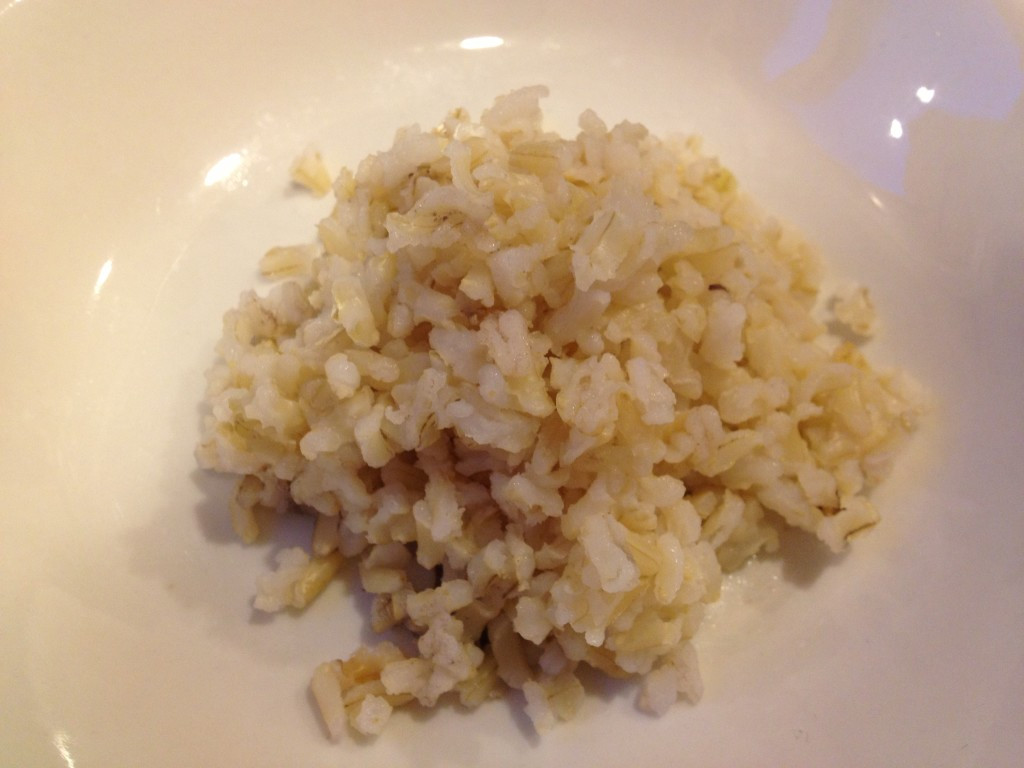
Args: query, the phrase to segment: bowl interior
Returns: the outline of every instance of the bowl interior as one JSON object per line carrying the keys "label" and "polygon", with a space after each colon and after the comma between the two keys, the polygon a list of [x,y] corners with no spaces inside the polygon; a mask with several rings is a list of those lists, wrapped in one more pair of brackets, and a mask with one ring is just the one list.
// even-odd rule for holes
{"label": "bowl interior", "polygon": [[[1005,4],[771,2],[752,9],[740,1],[628,8],[611,3],[424,4],[308,2],[241,9],[229,4],[16,2],[0,12],[0,77],[7,95],[0,111],[0,225],[4,284],[12,287],[3,306],[2,561],[2,706],[9,719],[0,750],[25,764],[170,765],[219,759],[244,764],[318,764],[352,757],[367,765],[556,765],[572,758],[613,765],[641,753],[648,764],[668,764],[685,752],[707,764],[936,762],[958,753],[966,763],[999,762],[1024,747],[1016,722],[1024,696],[1022,565],[1016,552],[1022,533],[1019,428],[1024,425],[1023,299],[1024,134],[1021,13]],[[260,617],[249,608],[253,586],[278,548],[308,536],[301,524],[283,526],[271,542],[244,548],[229,530],[226,481],[197,471],[193,460],[204,382],[224,311],[257,282],[256,261],[269,246],[313,240],[315,222],[331,207],[288,186],[289,165],[310,144],[321,150],[333,172],[389,145],[395,128],[414,122],[430,126],[456,105],[477,113],[498,94],[534,82],[551,87],[545,110],[550,127],[568,134],[585,107],[608,121],[642,121],[655,133],[698,132],[764,208],[791,222],[822,248],[835,281],[855,278],[870,286],[885,326],[868,351],[877,363],[903,366],[931,390],[936,406],[891,480],[875,495],[885,522],[839,559],[794,536],[781,557],[756,563],[731,580],[698,638],[707,691],[703,702],[654,721],[632,711],[633,688],[596,681],[580,718],[537,740],[513,699],[467,715],[452,708],[396,716],[385,736],[371,744],[327,742],[306,688],[317,662],[344,655],[369,637],[365,600],[348,579],[338,582],[302,616]]]}

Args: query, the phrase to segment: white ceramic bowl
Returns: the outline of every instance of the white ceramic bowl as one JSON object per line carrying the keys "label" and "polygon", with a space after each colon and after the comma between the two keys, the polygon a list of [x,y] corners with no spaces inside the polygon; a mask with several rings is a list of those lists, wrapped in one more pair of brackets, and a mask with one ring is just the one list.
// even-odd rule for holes
{"label": "white ceramic bowl", "polygon": [[[1012,765],[1024,754],[1024,470],[1024,110],[1024,12],[1010,0],[805,1],[668,3],[199,2],[15,0],[0,4],[0,416],[0,764],[13,766],[616,765]],[[885,521],[839,563],[810,548],[754,567],[733,581],[699,638],[707,691],[703,702],[654,721],[633,711],[630,687],[596,685],[580,717],[537,740],[513,700],[466,715],[449,707],[428,715],[399,714],[376,742],[327,741],[306,688],[313,664],[350,652],[365,635],[365,603],[341,580],[303,616],[255,617],[248,598],[280,541],[249,548],[235,542],[225,515],[227,484],[194,469],[199,406],[221,315],[256,278],[255,261],[271,245],[310,240],[329,203],[292,192],[287,181],[290,162],[308,144],[319,146],[334,170],[386,145],[400,124],[432,124],[457,104],[477,113],[499,92],[542,81],[552,89],[545,106],[552,128],[571,132],[577,113],[590,106],[608,121],[638,120],[657,132],[698,131],[757,199],[819,242],[836,274],[869,284],[885,324],[869,352],[877,362],[902,364],[932,389],[938,406],[891,480],[876,496]],[[494,35],[498,46],[473,49],[467,40]]]}

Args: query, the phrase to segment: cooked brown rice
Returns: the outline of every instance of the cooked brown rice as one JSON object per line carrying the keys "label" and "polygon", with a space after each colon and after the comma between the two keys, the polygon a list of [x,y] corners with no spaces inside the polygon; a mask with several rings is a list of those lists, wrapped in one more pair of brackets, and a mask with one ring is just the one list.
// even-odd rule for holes
{"label": "cooked brown rice", "polygon": [[[407,648],[386,641],[317,667],[311,686],[330,732],[380,733],[395,706],[455,699],[470,707],[515,688],[538,730],[574,715],[585,695],[577,673],[581,663],[613,676],[639,676],[638,707],[663,714],[681,696],[695,702],[702,689],[691,639],[723,576],[759,552],[776,550],[780,526],[803,528],[839,552],[850,536],[879,520],[866,494],[886,475],[897,449],[916,422],[914,399],[902,376],[873,370],[856,347],[831,335],[815,313],[821,267],[812,249],[740,196],[732,174],[701,151],[698,139],[660,140],[628,121],[609,129],[592,111],[583,112],[574,140],[543,131],[538,100],[547,90],[534,86],[503,96],[475,122],[457,109],[436,130],[402,129],[391,147],[335,178],[335,210],[319,224],[317,244],[271,249],[260,266],[281,281],[263,298],[249,291],[226,316],[218,361],[209,374],[209,408],[198,456],[202,466],[240,476],[230,515],[245,542],[258,537],[257,510],[298,511],[316,517],[310,550],[285,549],[255,598],[258,610],[302,609],[349,559],[357,563],[362,587],[374,596],[370,622],[377,632],[404,626],[412,639]],[[864,335],[874,328],[873,308],[865,291],[852,288],[834,304],[836,319]],[[307,152],[296,166],[296,179],[318,190],[325,175],[317,155]]]}

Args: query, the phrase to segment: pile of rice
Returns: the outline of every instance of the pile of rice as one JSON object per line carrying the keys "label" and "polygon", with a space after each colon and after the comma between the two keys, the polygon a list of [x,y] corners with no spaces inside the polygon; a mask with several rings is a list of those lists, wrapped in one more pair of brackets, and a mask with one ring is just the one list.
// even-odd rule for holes
{"label": "pile of rice", "polygon": [[[257,538],[260,509],[315,515],[311,548],[283,550],[278,571],[264,578],[255,607],[268,611],[307,606],[347,559],[356,561],[363,590],[374,595],[370,621],[378,633],[404,626],[407,642],[382,642],[316,668],[311,687],[330,733],[379,733],[397,705],[456,699],[468,708],[516,688],[538,730],[575,714],[585,694],[577,673],[584,664],[615,677],[638,676],[637,707],[660,715],[680,697],[697,701],[702,687],[691,639],[726,572],[778,546],[778,530],[788,525],[810,532],[835,551],[879,518],[865,494],[882,479],[917,417],[916,399],[901,375],[873,370],[853,345],[825,332],[828,321],[868,334],[875,317],[866,291],[854,290],[833,303],[834,317],[815,319],[821,265],[810,248],[739,196],[734,177],[691,138],[663,142],[632,122],[609,129],[592,111],[583,112],[574,140],[543,131],[538,101],[547,89],[533,86],[499,98],[477,123],[457,109],[436,130],[402,129],[391,147],[334,180],[335,209],[318,225],[319,243],[270,250],[260,264],[265,275],[284,279],[262,297],[250,292],[226,315],[218,362],[209,374],[209,412],[197,456],[202,466],[240,475],[231,511],[234,528],[247,543]],[[326,177],[316,157],[296,165],[297,179],[315,187]]]}

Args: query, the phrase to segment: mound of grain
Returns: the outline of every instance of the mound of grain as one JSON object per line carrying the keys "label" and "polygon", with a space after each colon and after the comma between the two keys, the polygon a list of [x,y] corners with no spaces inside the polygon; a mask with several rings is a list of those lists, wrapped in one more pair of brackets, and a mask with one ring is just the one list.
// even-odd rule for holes
{"label": "mound of grain", "polygon": [[[356,561],[363,589],[375,595],[370,621],[379,632],[403,625],[412,638],[404,649],[387,641],[318,667],[311,683],[330,731],[380,732],[395,706],[414,701],[430,707],[446,696],[471,707],[510,688],[522,691],[527,711],[539,729],[573,715],[585,694],[576,673],[582,663],[614,676],[641,676],[637,706],[661,714],[680,696],[696,701],[702,688],[690,639],[719,590],[722,573],[776,546],[780,525],[809,531],[834,550],[879,518],[865,494],[885,476],[898,446],[914,425],[916,407],[902,378],[873,370],[854,346],[830,336],[814,314],[820,264],[810,249],[739,196],[733,175],[701,152],[698,140],[660,141],[639,124],[623,123],[609,130],[593,112],[584,112],[576,139],[543,131],[538,100],[545,88],[528,88],[498,99],[477,123],[457,109],[435,130],[401,129],[392,147],[335,179],[335,211],[320,223],[318,244],[270,250],[261,264],[266,275],[285,278],[263,298],[250,291],[228,315],[207,391],[210,407],[198,456],[202,466],[241,475],[230,514],[244,540],[257,537],[256,509],[298,510],[317,517],[310,551],[284,550],[278,571],[264,579],[256,605],[265,611],[307,605],[348,558]],[[873,324],[867,298],[839,304],[861,332]]]}

